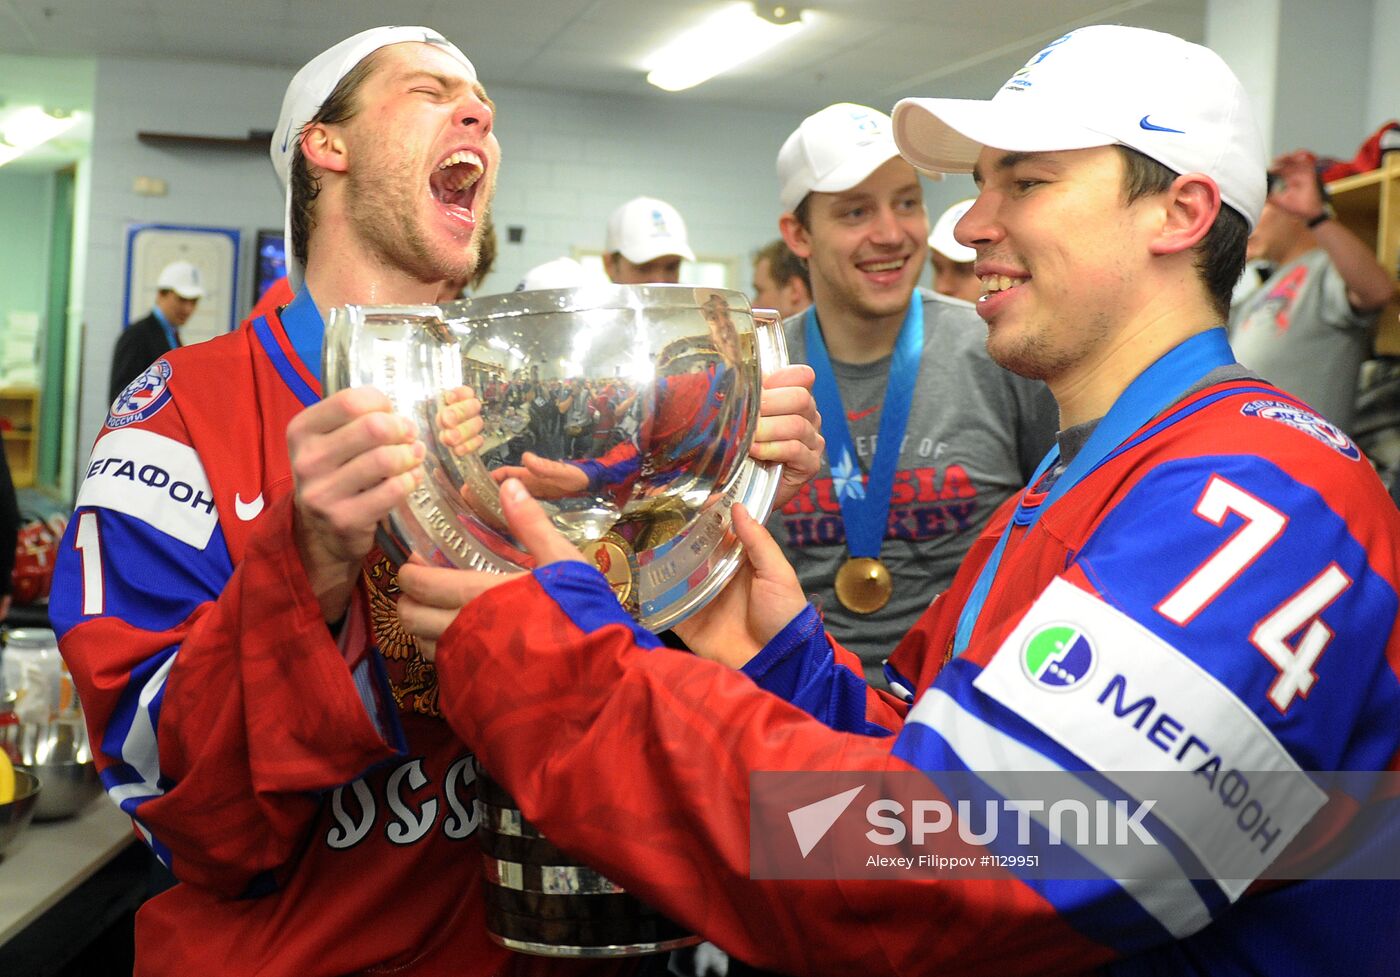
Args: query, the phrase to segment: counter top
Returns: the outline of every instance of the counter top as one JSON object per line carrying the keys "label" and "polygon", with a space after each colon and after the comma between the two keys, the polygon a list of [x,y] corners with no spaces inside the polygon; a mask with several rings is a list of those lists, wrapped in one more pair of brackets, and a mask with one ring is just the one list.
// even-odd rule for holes
{"label": "counter top", "polygon": [[137,838],[129,818],[112,804],[104,794],[92,800],[77,816],[60,820],[32,823],[0,860],[0,947],[7,942],[86,880]]}

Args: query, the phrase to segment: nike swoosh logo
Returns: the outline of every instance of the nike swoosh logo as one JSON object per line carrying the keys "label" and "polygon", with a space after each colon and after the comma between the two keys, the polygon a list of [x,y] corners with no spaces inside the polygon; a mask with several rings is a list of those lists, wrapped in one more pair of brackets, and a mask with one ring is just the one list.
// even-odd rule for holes
{"label": "nike swoosh logo", "polygon": [[281,152],[285,153],[288,148],[291,130],[295,122],[289,122],[282,141]]}
{"label": "nike swoosh logo", "polygon": [[235,500],[235,512],[239,519],[246,522],[254,519],[260,514],[264,507],[264,497],[260,492],[252,501],[244,502],[241,497],[241,493],[236,493]]}
{"label": "nike swoosh logo", "polygon": [[1141,119],[1139,124],[1142,129],[1150,131],[1171,132],[1171,133],[1184,134],[1182,130],[1166,127],[1151,123],[1148,115],[1144,115]]}
{"label": "nike swoosh logo", "polygon": [[873,414],[879,408],[878,405],[862,411],[848,413],[848,422],[855,422],[863,419]]}

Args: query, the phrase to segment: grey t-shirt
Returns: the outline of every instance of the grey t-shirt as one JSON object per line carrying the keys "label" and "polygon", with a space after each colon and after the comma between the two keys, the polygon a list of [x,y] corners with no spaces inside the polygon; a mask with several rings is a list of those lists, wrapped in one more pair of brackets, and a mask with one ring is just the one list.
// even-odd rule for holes
{"label": "grey t-shirt", "polygon": [[[1054,439],[1059,413],[1045,385],[1015,376],[992,362],[985,352],[986,325],[967,305],[924,295],[924,350],[892,493],[888,526],[880,557],[892,574],[893,592],[887,606],[870,615],[855,614],[840,605],[833,592],[835,574],[848,557],[844,526],[826,457],[817,476],[767,524],[823,615],[828,631],[864,661],[868,679],[884,687],[880,663],[938,594],[948,586],[964,555],[998,504],[1023,486]],[[866,364],[832,362],[861,472],[867,474],[873,462],[890,358]],[[808,363],[802,315],[784,322],[791,361]]]}
{"label": "grey t-shirt", "polygon": [[1257,374],[1299,398],[1349,434],[1353,419],[1359,367],[1370,354],[1372,328],[1378,315],[1353,310],[1346,296],[1346,285],[1325,251],[1318,247],[1283,266],[1231,313],[1230,342],[1238,360]]}

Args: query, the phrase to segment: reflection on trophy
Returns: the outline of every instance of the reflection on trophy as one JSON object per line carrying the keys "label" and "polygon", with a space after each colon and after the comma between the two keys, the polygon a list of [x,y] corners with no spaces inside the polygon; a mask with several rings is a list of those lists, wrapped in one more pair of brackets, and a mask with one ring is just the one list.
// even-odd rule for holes
{"label": "reflection on trophy", "polygon": [[[776,313],[752,309],[742,293],[706,287],[606,285],[492,296],[437,306],[335,308],[327,324],[323,375],[326,394],[364,384],[383,390],[427,447],[422,484],[381,525],[380,546],[399,563],[413,553],[432,564],[502,573],[534,566],[506,528],[496,492],[506,476],[520,478],[569,537],[606,577],[620,603],[648,629],[662,631],[700,608],[725,585],[738,567],[742,549],[729,526],[735,501],[763,522],[770,509],[781,471],[749,458],[763,376],[787,362]],[[478,802],[487,869],[488,924],[496,941],[518,950],[555,956],[622,956],[656,952],[699,942],[606,879],[556,850],[526,822],[507,795],[482,772]],[[469,385],[481,400],[485,444],[461,456],[440,440],[436,420],[446,390]]]}

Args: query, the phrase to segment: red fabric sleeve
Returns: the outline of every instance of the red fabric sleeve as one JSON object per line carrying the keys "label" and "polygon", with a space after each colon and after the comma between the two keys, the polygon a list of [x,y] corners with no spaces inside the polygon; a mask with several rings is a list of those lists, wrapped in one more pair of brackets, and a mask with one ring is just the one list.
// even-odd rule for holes
{"label": "red fabric sleeve", "polygon": [[668,649],[642,650],[624,624],[606,624],[589,633],[579,629],[531,576],[506,584],[466,607],[438,644],[437,661],[445,716],[548,837],[660,909],[752,965],[803,974],[947,973],[996,975],[1077,973],[1108,954],[1072,931],[1036,893],[1014,880],[883,882],[753,880],[749,878],[750,774],[768,770],[911,770],[889,752],[894,739],[838,733],[723,666]]}
{"label": "red fabric sleeve", "polygon": [[140,803],[135,816],[169,852],[176,876],[229,895],[241,894],[255,876],[283,865],[297,853],[321,802],[316,792],[353,780],[372,764],[393,755],[365,709],[342,654],[325,625],[291,539],[292,498],[288,495],[273,503],[254,528],[245,555],[217,600],[204,603],[177,628],[158,632],[144,631],[114,616],[93,617],[78,624],[64,637],[63,650],[76,679],[94,741],[114,752],[121,744],[105,744],[104,737],[122,735],[108,729],[139,670],[172,645],[177,649],[163,690],[156,738],[164,793]]}

